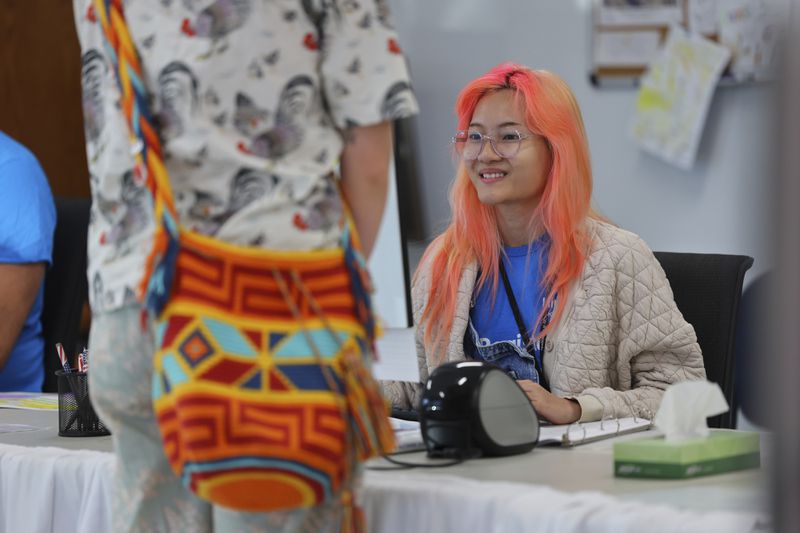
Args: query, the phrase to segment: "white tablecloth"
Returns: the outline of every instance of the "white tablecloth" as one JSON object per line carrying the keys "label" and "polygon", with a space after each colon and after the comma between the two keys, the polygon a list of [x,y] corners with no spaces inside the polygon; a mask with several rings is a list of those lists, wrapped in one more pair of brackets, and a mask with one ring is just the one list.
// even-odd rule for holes
{"label": "white tablecloth", "polygon": [[109,532],[113,467],[113,455],[109,453],[48,447],[31,447],[0,445],[0,533],[42,533],[59,532],[80,533]]}
{"label": "white tablecloth", "polygon": [[363,490],[364,506],[370,531],[385,533],[418,532],[494,532],[499,533],[542,532],[672,533],[676,532],[727,533],[762,531],[760,524],[764,520],[754,513],[714,512],[700,512],[677,509],[671,506],[625,501],[596,492],[567,493],[536,485],[516,483],[485,482],[444,475],[388,474],[367,473]]}
{"label": "white tablecloth", "polygon": [[[757,530],[759,513],[703,512],[677,509],[669,506],[623,500],[595,492],[562,492],[541,485],[492,481],[479,481],[451,475],[366,471],[362,499],[370,531],[383,533],[398,532],[512,532],[535,531],[560,533],[577,532],[748,532]],[[49,447],[32,447],[0,444],[0,533],[89,533],[110,531],[110,496],[112,488],[113,457],[110,453]]]}

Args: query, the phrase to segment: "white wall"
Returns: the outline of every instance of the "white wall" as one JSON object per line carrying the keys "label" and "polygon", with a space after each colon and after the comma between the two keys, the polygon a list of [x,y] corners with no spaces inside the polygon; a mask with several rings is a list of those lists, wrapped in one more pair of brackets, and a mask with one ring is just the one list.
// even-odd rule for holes
{"label": "white wall", "polygon": [[701,143],[696,166],[691,172],[682,171],[639,151],[628,138],[628,125],[633,113],[636,89],[594,89],[589,83],[589,0],[391,0],[395,24],[411,67],[414,85],[421,107],[417,130],[422,197],[426,231],[430,236],[440,231],[448,221],[447,189],[454,172],[447,143],[455,127],[454,100],[461,87],[496,64],[508,60],[553,71],[565,79],[573,89],[583,111],[591,149],[595,183],[595,205],[618,225],[640,234],[656,250],[747,254],[757,258],[749,279],[767,267],[765,227],[768,174],[766,148],[769,131],[767,89],[762,86],[720,88],[716,92]]}
{"label": "white wall", "polygon": [[377,239],[371,255],[368,264],[375,290],[373,297],[374,308],[385,326],[395,328],[402,328],[409,327],[406,296],[407,290],[404,281],[404,270],[401,237],[394,165],[393,160],[390,164],[389,181],[389,187],[386,206]]}

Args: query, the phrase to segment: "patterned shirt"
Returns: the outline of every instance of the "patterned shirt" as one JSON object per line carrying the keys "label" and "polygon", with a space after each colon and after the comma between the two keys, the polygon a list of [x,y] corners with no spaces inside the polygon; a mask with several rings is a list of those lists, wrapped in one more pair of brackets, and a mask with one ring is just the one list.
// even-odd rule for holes
{"label": "patterned shirt", "polygon": [[[383,0],[125,0],[125,15],[144,68],[144,82],[149,90],[181,223],[189,228],[233,243],[281,249],[315,249],[333,247],[339,242],[342,205],[334,182],[345,129],[410,116],[418,111],[405,64]],[[152,201],[141,177],[136,173],[114,73],[103,43],[102,30],[89,0],[73,0],[76,24],[81,45],[84,120],[93,200],[89,237],[89,276],[92,307],[95,312],[111,310],[133,302],[152,240]]]}

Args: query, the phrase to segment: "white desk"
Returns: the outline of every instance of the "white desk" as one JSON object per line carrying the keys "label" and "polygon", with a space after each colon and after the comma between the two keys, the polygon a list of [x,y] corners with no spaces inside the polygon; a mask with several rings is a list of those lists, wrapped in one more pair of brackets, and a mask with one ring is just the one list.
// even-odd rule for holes
{"label": "white desk", "polygon": [[[612,475],[611,441],[607,440],[570,449],[540,448],[521,456],[474,460],[454,467],[391,472],[366,471],[362,498],[371,531],[559,531],[699,531],[764,531],[767,505],[764,496],[765,468],[685,481],[616,479]],[[109,494],[113,474],[110,437],[88,438],[57,437],[57,413],[0,409],[0,424],[26,424],[43,428],[32,432],[0,434],[0,532],[107,531]],[[48,497],[77,499],[75,522],[66,524],[58,503],[46,501]],[[48,486],[70,486],[70,492],[37,493],[48,476],[53,477]],[[46,515],[48,510],[61,519],[25,521],[31,513]],[[428,462],[422,453],[402,454],[404,461]],[[59,476],[86,477],[82,480],[58,480]],[[65,528],[47,527],[52,523],[64,524]],[[641,438],[641,434],[624,437]]]}
{"label": "white desk", "polygon": [[[416,469],[415,475],[447,474],[482,481],[515,482],[542,485],[564,492],[597,491],[625,500],[663,504],[667,503],[682,509],[692,510],[743,511],[757,513],[767,513],[765,466],[758,470],[748,470],[687,480],[657,480],[616,478],[613,474],[612,446],[614,442],[653,436],[654,432],[628,435],[571,448],[549,447],[538,448],[527,454],[500,458],[485,458],[442,469]],[[412,462],[435,462],[426,458],[424,452],[403,454],[398,458]],[[762,458],[766,455],[762,448]]]}

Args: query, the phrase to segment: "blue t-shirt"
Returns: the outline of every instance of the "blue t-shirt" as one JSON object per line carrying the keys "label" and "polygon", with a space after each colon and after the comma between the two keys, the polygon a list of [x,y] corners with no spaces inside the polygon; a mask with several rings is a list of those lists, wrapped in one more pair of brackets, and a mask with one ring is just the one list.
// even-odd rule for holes
{"label": "blue t-shirt", "polygon": [[[547,250],[548,238],[544,236],[531,243],[529,255],[529,245],[514,247],[505,247],[506,255],[502,259],[525,326],[530,334],[534,323],[542,309],[544,293],[540,283],[547,265]],[[471,320],[479,338],[479,345],[484,346],[501,341],[510,341],[523,350],[525,346],[520,333],[502,281],[499,279],[494,305],[492,305],[491,283],[484,285],[475,298],[475,304],[471,311]]]}
{"label": "blue t-shirt", "polygon": [[[31,152],[0,131],[0,263],[13,264],[52,262],[52,242],[56,219],[55,207],[49,185],[43,170]],[[43,357],[44,343],[40,318],[43,304],[43,283],[38,292],[34,303],[6,363],[0,371],[0,391],[41,391],[44,374],[44,364]]]}

